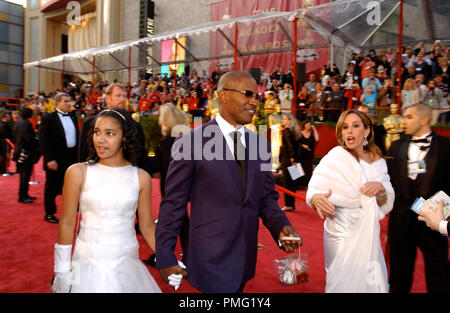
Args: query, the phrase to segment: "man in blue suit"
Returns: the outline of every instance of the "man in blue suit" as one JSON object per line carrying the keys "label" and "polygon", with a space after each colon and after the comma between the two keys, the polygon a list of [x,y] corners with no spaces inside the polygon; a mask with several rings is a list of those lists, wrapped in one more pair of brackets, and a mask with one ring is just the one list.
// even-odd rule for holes
{"label": "man in blue suit", "polygon": [[[243,72],[229,72],[222,76],[218,85],[220,106],[218,115],[214,120],[186,134],[176,141],[172,150],[172,161],[169,168],[166,181],[166,193],[161,203],[158,223],[156,230],[156,267],[160,269],[163,279],[167,281],[171,275],[185,276],[194,287],[204,292],[241,292],[247,281],[254,276],[257,256],[257,242],[259,223],[259,216],[270,231],[276,243],[287,252],[292,252],[301,245],[301,241],[289,240],[281,240],[285,236],[299,236],[278,205],[279,194],[274,190],[275,181],[271,169],[270,147],[265,139],[247,130],[242,126],[251,122],[256,109],[257,84],[250,74]],[[181,224],[185,215],[188,202],[191,203],[190,215],[191,223],[187,242],[183,257],[187,270],[180,267],[174,252]]]}

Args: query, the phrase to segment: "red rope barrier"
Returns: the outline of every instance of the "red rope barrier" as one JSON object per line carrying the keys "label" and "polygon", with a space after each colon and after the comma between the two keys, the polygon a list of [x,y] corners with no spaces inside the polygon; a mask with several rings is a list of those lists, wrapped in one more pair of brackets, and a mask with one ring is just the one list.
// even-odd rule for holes
{"label": "red rope barrier", "polygon": [[13,150],[15,147],[15,145],[8,139],[6,139],[7,142],[11,147]]}
{"label": "red rope barrier", "polygon": [[15,100],[21,100],[21,98],[17,98],[7,97],[0,97],[0,99],[4,99]]}
{"label": "red rope barrier", "polygon": [[275,189],[278,191],[283,192],[289,195],[302,200],[306,201],[306,197],[295,193],[282,187],[278,185],[275,185]]}

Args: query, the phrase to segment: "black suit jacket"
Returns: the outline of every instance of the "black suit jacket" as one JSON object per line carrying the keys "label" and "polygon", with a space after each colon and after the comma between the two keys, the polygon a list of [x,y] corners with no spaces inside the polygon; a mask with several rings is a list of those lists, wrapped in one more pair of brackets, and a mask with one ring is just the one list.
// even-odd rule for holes
{"label": "black suit jacket", "polygon": [[35,164],[39,159],[40,155],[39,144],[36,138],[36,135],[32,125],[28,119],[23,119],[19,121],[15,127],[15,146],[13,158],[14,161],[18,161],[20,154],[23,150],[29,156],[28,160]]}
{"label": "black suit jacket", "polygon": [[8,150],[7,149],[8,143],[7,145],[6,139],[13,141],[12,136],[12,130],[8,123],[4,122],[5,121],[0,121],[0,155],[6,155],[6,154]]}
{"label": "black suit jacket", "polygon": [[[47,163],[55,160],[60,168],[65,169],[69,166],[77,161],[76,150],[76,145],[75,148],[75,152],[71,149],[67,148],[65,133],[63,126],[57,112],[56,111],[43,117],[39,130],[39,136],[42,153],[44,157],[44,170],[47,170]],[[74,116],[70,115],[72,121],[75,128],[76,140],[78,143],[79,131],[77,120]]]}
{"label": "black suit jacket", "polygon": [[[152,175],[158,171],[158,166],[157,162],[155,158],[149,159],[147,151],[145,147],[145,138],[143,130],[141,124],[133,120],[137,128],[138,134],[138,138],[140,150],[140,155],[137,166]],[[78,162],[83,162],[87,161],[89,151],[88,142],[88,137],[91,127],[94,127],[95,116],[93,116],[84,121],[79,138],[78,147]]]}
{"label": "black suit jacket", "polygon": [[405,235],[408,224],[417,220],[417,215],[409,209],[417,197],[421,196],[425,199],[429,198],[439,191],[442,190],[450,195],[450,180],[448,176],[450,168],[450,139],[448,138],[439,136],[433,133],[431,146],[425,158],[426,169],[426,173],[418,175],[416,182],[420,186],[420,190],[419,194],[414,194],[411,189],[411,184],[409,183],[407,166],[408,158],[409,136],[392,143],[387,155],[393,158],[387,160],[392,185],[395,191],[395,197],[394,208],[390,214],[389,225],[389,236],[394,235]]}

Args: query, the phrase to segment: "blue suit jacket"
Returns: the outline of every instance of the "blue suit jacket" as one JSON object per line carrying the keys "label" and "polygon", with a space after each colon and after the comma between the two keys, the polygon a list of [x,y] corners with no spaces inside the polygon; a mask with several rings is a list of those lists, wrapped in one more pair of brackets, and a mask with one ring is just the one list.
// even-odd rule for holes
{"label": "blue suit jacket", "polygon": [[[271,152],[266,139],[246,130],[247,178],[247,190],[244,189],[234,157],[226,144],[225,139],[215,119],[183,136],[175,142],[173,150],[185,152],[192,160],[178,160],[179,154],[172,153],[173,158],[167,174],[165,194],[160,206],[159,218],[156,229],[156,244],[157,268],[164,268],[176,265],[177,260],[173,252],[188,203],[191,202],[189,238],[183,256],[183,261],[187,267],[189,282],[198,289],[205,292],[236,292],[242,284],[254,276],[257,256],[257,241],[260,216],[276,242],[283,227],[290,224],[284,213],[278,206],[279,195],[274,189],[275,180],[271,171],[260,171],[262,163],[270,166],[271,158],[262,161],[260,154],[249,159],[250,148],[264,147],[267,155]],[[223,159],[207,160],[201,157],[201,149],[213,151]],[[211,137],[211,126],[218,131]],[[192,148],[197,141],[197,150]],[[214,141],[217,149],[211,148]]]}

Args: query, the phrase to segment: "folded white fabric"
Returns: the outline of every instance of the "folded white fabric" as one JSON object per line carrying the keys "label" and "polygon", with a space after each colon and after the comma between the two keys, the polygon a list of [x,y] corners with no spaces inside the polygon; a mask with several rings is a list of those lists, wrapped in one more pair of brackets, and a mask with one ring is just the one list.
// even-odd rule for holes
{"label": "folded white fabric", "polygon": [[67,293],[70,291],[71,281],[71,257],[72,245],[60,245],[56,243],[54,249],[54,267],[55,277],[53,283],[51,287],[51,291],[57,293]]}

